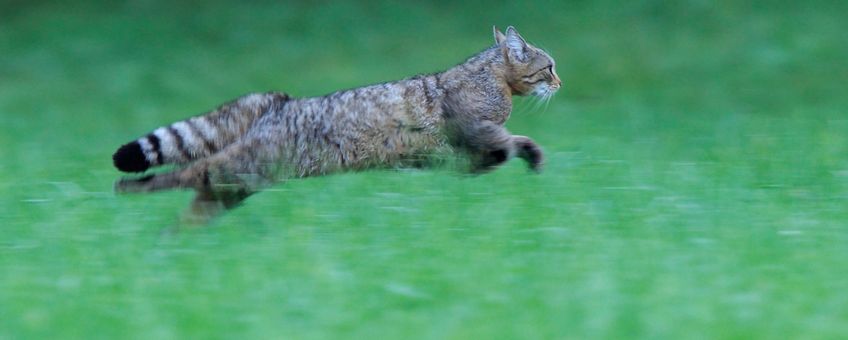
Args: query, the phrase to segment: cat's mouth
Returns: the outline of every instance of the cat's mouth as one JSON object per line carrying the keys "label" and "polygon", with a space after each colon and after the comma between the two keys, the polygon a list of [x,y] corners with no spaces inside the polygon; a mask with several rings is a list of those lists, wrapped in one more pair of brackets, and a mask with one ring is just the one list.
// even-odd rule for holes
{"label": "cat's mouth", "polygon": [[531,94],[538,97],[546,98],[550,97],[556,93],[561,86],[560,85],[542,84],[544,85],[539,85],[534,88]]}

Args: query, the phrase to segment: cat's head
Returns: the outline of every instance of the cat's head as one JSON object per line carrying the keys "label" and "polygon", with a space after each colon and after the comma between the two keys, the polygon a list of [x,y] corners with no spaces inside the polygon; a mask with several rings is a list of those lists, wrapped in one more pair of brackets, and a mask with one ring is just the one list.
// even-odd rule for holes
{"label": "cat's head", "polygon": [[504,34],[494,27],[493,28],[496,44],[504,56],[506,67],[505,74],[507,81],[515,94],[522,95],[530,94],[541,97],[549,97],[561,87],[562,83],[555,70],[555,61],[544,51],[527,43],[513,26],[509,26]]}

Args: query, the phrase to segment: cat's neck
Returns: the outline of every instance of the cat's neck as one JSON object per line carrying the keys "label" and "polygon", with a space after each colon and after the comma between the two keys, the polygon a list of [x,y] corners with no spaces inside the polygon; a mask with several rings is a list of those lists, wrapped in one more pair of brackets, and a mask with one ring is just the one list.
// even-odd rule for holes
{"label": "cat's neck", "polygon": [[496,47],[491,47],[476,54],[470,57],[463,62],[445,71],[445,73],[457,73],[467,75],[471,75],[489,70],[493,64],[502,64],[503,60],[503,56]]}
{"label": "cat's neck", "polygon": [[439,80],[444,94],[444,99],[449,105],[453,114],[464,115],[471,115],[475,117],[502,123],[507,119],[512,108],[512,96],[514,92],[509,85],[505,76],[507,66],[501,50],[495,46],[479,53],[469,58],[464,62],[437,75],[437,80]]}
{"label": "cat's neck", "polygon": [[497,46],[493,46],[470,57],[463,62],[439,74],[441,79],[453,80],[446,85],[453,90],[473,87],[479,90],[484,89],[491,91],[496,91],[501,93],[508,97],[512,96],[514,92],[508,83],[506,75],[507,66],[506,61],[501,49]]}

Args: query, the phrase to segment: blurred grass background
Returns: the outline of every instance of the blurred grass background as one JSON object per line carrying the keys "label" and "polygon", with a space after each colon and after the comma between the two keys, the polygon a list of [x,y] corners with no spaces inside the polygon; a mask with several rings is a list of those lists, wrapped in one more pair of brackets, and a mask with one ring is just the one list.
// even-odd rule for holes
{"label": "blurred grass background", "polygon": [[[848,62],[846,2],[719,1],[379,2],[183,2],[149,1],[0,2],[0,321],[0,338],[270,338],[819,338],[836,338],[848,335],[848,209]],[[302,97],[444,69],[492,44],[491,25],[515,25],[527,39],[551,52],[566,86],[544,111],[533,110],[529,101],[519,101],[507,128],[537,139],[548,155],[546,173],[533,177],[518,160],[491,174],[470,178],[441,171],[381,171],[292,181],[256,196],[210,228],[163,236],[190,198],[189,192],[115,197],[110,188],[118,176],[109,159],[115,147],[158,126],[199,113],[247,92],[278,90]]]}

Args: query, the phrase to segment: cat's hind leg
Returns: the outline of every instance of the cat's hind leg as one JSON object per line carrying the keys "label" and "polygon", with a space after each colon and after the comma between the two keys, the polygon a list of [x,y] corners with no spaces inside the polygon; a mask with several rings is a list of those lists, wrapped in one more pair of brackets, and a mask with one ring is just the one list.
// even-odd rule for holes
{"label": "cat's hind leg", "polygon": [[175,189],[194,189],[197,194],[184,216],[184,221],[195,223],[205,223],[224,212],[237,206],[249,196],[274,182],[275,173],[270,161],[263,161],[273,157],[273,146],[259,146],[240,142],[215,155],[195,162],[186,167],[169,172],[153,174],[138,178],[124,178],[115,183],[115,192],[121,193],[152,192]]}
{"label": "cat's hind leg", "polygon": [[253,193],[247,190],[237,190],[219,191],[199,189],[196,194],[188,209],[182,215],[181,222],[185,224],[198,225],[206,224],[211,220],[228,210],[236,207]]}

